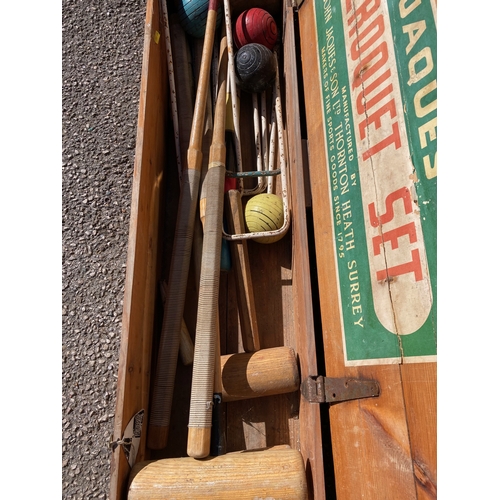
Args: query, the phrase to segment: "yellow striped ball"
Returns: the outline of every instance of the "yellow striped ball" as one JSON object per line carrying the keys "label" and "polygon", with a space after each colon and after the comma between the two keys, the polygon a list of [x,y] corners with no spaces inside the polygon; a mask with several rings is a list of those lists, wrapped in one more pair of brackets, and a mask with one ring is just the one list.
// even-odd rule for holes
{"label": "yellow striped ball", "polygon": [[[247,203],[245,209],[245,221],[249,232],[262,232],[276,230],[280,229],[283,225],[284,221],[284,210],[282,198],[276,195],[264,193],[253,196]],[[283,237],[285,233],[283,233],[275,236],[265,237],[255,239],[256,242],[263,243],[272,243],[277,241]]]}

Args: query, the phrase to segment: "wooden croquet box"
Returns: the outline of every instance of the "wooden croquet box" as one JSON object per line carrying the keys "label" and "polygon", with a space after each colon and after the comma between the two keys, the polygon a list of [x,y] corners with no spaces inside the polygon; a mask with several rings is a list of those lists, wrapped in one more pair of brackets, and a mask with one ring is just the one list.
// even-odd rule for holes
{"label": "wooden croquet box", "polygon": [[[263,7],[276,17],[280,30],[281,83],[292,225],[285,238],[271,245],[248,242],[262,348],[286,345],[294,349],[299,364],[302,389],[319,375],[340,380],[344,387],[375,382],[381,391],[377,397],[359,398],[347,388],[345,401],[309,402],[301,391],[226,404],[228,452],[286,444],[302,452],[311,499],[429,499],[437,496],[436,406],[437,302],[436,275],[437,98],[436,71],[436,4],[434,0],[323,0],[231,1],[233,19],[247,7]],[[147,420],[158,335],[163,308],[159,284],[168,276],[179,191],[160,0],[148,0],[133,187],[111,470],[110,499],[125,499],[130,470],[122,440],[127,423],[144,409],[136,461],[185,456],[191,369],[179,361],[169,444],[163,453],[146,448]],[[232,271],[221,273],[220,308],[222,353],[241,352]],[[191,272],[184,315],[190,333],[195,331],[196,285]]]}

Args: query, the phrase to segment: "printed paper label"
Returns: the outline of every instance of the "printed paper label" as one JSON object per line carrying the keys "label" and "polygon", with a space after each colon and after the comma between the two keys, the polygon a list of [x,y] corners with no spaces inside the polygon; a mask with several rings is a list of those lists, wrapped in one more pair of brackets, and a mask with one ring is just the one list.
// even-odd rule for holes
{"label": "printed paper label", "polygon": [[322,88],[325,140],[342,316],[342,325],[346,365],[374,364],[431,361],[436,359],[437,339],[436,313],[437,215],[436,207],[437,177],[437,75],[435,4],[424,0],[315,0],[320,75]]}

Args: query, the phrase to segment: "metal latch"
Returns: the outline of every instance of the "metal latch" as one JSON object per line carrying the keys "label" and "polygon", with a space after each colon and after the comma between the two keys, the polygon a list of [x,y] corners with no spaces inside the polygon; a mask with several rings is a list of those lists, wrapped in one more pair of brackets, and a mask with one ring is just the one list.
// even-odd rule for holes
{"label": "metal latch", "polygon": [[310,376],[301,384],[301,392],[305,399],[312,403],[337,403],[345,401],[379,396],[380,392],[380,387],[377,381],[372,380],[349,378],[332,378],[321,376],[314,377]]}

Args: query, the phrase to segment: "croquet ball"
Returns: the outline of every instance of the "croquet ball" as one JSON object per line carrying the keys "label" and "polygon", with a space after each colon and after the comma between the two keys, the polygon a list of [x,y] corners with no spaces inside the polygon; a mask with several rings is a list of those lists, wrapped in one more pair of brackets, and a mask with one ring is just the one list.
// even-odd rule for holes
{"label": "croquet ball", "polygon": [[237,51],[235,62],[238,84],[244,91],[259,93],[269,87],[276,77],[274,59],[271,50],[261,44],[255,43],[251,43],[245,45]]}
{"label": "croquet ball", "polygon": [[[177,3],[179,23],[186,33],[196,38],[204,38],[208,11],[209,0],[178,0]],[[219,4],[217,15],[217,27],[219,27],[222,17],[222,12],[221,1]]]}
{"label": "croquet ball", "polygon": [[[245,209],[245,220],[247,228],[249,232],[263,232],[277,230],[283,226],[284,220],[284,210],[282,198],[273,194],[263,193],[254,196],[248,200]],[[261,243],[272,243],[278,241],[284,236],[285,232],[281,234],[268,237],[256,238],[255,241]]]}
{"label": "croquet ball", "polygon": [[275,20],[266,10],[259,8],[250,8],[241,13],[236,20],[234,32],[234,42],[237,49],[249,43],[258,43],[263,45],[272,50],[278,38],[278,29]]}

